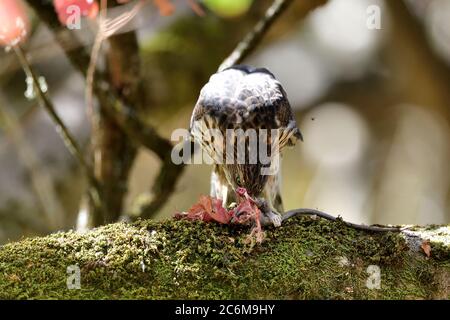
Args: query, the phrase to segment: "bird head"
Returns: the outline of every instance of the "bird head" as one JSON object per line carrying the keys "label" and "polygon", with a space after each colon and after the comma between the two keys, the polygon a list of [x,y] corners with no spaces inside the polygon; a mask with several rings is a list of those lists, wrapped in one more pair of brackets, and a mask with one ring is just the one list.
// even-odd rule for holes
{"label": "bird head", "polygon": [[256,198],[261,194],[266,184],[268,177],[267,175],[262,175],[261,172],[262,165],[258,164],[225,164],[224,169],[225,175],[228,181],[235,191],[244,188],[249,195]]}

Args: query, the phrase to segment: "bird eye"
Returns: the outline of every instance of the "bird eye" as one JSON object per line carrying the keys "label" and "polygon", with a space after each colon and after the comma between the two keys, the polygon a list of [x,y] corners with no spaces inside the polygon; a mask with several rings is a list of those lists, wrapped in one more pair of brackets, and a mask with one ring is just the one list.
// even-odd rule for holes
{"label": "bird eye", "polygon": [[240,186],[241,186],[241,180],[239,175],[236,175],[235,178],[236,183]]}

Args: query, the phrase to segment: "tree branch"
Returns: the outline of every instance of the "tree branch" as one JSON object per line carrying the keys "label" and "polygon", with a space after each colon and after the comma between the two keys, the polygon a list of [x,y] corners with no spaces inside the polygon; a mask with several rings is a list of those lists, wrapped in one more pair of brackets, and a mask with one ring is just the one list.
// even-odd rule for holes
{"label": "tree branch", "polygon": [[26,54],[20,46],[16,44],[13,48],[19,60],[26,75],[32,79],[34,88],[39,102],[42,106],[45,109],[56,126],[56,129],[70,153],[76,158],[83,169],[92,187],[90,190],[90,195],[92,200],[96,207],[100,212],[104,212],[101,199],[102,194],[100,185],[96,179],[90,166],[86,161],[83,154],[74,137],[73,137],[64,123],[57,113],[52,103],[47,96],[42,90],[40,86],[37,78],[26,56]]}
{"label": "tree branch", "polygon": [[[265,14],[261,19],[237,46],[229,56],[223,61],[218,70],[221,71],[232,66],[240,63],[252,53],[273,24],[289,6],[289,5],[295,1],[289,0],[275,0],[267,10]],[[308,0],[302,2],[302,15],[305,16],[311,11],[327,2],[327,0]]]}
{"label": "tree branch", "polygon": [[[61,217],[61,212],[65,211],[57,195],[53,182],[49,174],[45,170],[43,164],[34,151],[26,139],[24,131],[15,115],[6,107],[0,102],[0,128],[4,127],[6,136],[9,136],[16,148],[19,158],[23,163],[31,179],[31,188],[43,212],[36,219],[42,223],[48,225],[47,231],[62,228]],[[34,221],[29,221],[30,226],[34,224]],[[12,212],[8,217],[16,216]]]}
{"label": "tree branch", "polygon": [[[415,226],[413,231],[374,233],[351,229],[341,223],[303,217],[287,221],[279,228],[265,228],[265,242],[254,246],[247,242],[250,228],[200,222],[167,220],[162,222],[147,220],[132,224],[118,223],[94,229],[84,234],[73,232],[54,234],[46,237],[27,239],[0,247],[0,299],[32,299],[396,299],[448,299],[450,295],[449,279],[450,235],[448,226]],[[79,266],[80,290],[67,290],[69,280],[68,267]],[[368,268],[375,268],[381,282],[369,282],[372,278]]]}
{"label": "tree branch", "polygon": [[291,0],[275,0],[271,6],[267,10],[264,17],[255,25],[251,32],[247,34],[234,50],[223,62],[219,67],[218,71],[222,71],[225,69],[241,62],[250,54],[259,43],[263,37],[270,27],[276,20],[288,7],[293,1]]}
{"label": "tree branch", "polygon": [[[106,53],[107,63],[106,70],[111,84],[125,102],[132,108],[138,110],[143,108],[141,72],[139,49],[136,33],[131,31],[106,37],[108,34],[118,30],[125,23],[134,16],[142,3],[135,7],[132,13],[126,12],[119,17],[111,20],[107,18],[107,3],[102,1],[102,14],[99,22],[100,26],[92,49],[91,58],[86,81],[86,99],[92,126],[92,142],[94,174],[103,187],[103,200],[107,218],[103,220],[101,215],[92,206],[90,211],[91,225],[96,226],[117,221],[122,213],[123,209],[123,201],[127,191],[129,174],[137,153],[137,145],[129,142],[129,137],[117,124],[114,118],[105,112],[103,107],[96,113],[92,107],[92,85],[95,80],[96,62],[103,41],[108,41],[110,46]],[[121,24],[114,22],[124,16],[128,15],[127,19],[121,20]],[[109,7],[117,6],[117,2],[109,3]]]}
{"label": "tree branch", "polygon": [[398,227],[390,227],[374,225],[368,225],[358,224],[342,220],[340,217],[336,217],[330,214],[314,209],[301,208],[299,209],[293,209],[288,211],[283,214],[282,219],[283,222],[294,217],[301,216],[315,216],[323,218],[330,221],[342,221],[342,223],[348,227],[359,230],[374,232],[399,232],[402,230]]}

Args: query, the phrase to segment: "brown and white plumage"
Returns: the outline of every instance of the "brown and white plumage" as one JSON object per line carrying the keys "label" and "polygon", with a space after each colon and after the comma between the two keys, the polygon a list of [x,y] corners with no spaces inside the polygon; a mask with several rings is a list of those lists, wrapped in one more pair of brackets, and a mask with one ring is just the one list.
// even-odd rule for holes
{"label": "brown and white plumage", "polygon": [[[202,88],[191,118],[190,131],[193,138],[213,160],[214,167],[211,179],[211,195],[222,199],[225,206],[234,200],[234,190],[238,187],[245,187],[250,195],[266,201],[270,209],[281,213],[283,210],[280,192],[280,169],[275,175],[261,175],[261,169],[270,167],[274,163],[261,163],[258,158],[257,163],[249,163],[250,156],[260,149],[251,147],[248,141],[248,136],[237,135],[228,131],[228,136],[234,143],[234,149],[227,150],[227,145],[225,141],[227,137],[227,129],[256,129],[277,130],[278,135],[264,137],[271,160],[287,146],[293,146],[301,136],[285,92],[280,83],[271,72],[263,68],[254,68],[246,66],[235,66],[211,76],[208,83]],[[237,146],[244,146],[245,152],[245,163],[237,163]],[[225,139],[211,138],[210,129],[218,130]],[[235,163],[227,163],[226,158],[227,153],[232,155]],[[269,218],[274,224],[278,224],[278,219]],[[277,145],[278,149],[270,149]]]}

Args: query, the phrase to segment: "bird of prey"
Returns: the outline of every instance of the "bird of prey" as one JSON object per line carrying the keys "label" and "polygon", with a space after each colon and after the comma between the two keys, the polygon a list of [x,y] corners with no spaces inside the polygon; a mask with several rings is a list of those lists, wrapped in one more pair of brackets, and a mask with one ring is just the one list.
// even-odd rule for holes
{"label": "bird of prey", "polygon": [[[199,144],[213,162],[213,169],[211,177],[211,196],[221,199],[225,208],[237,199],[235,191],[239,188],[245,188],[250,196],[258,201],[262,212],[261,221],[263,225],[272,224],[278,227],[281,223],[281,215],[283,211],[280,186],[281,182],[279,166],[269,174],[263,174],[262,170],[274,167],[275,160],[285,146],[293,146],[302,136],[294,117],[285,91],[280,83],[271,72],[264,68],[255,68],[241,65],[237,65],[212,75],[207,83],[201,90],[200,95],[193,111],[190,124],[190,131],[192,139]],[[255,155],[260,155],[265,147],[264,154],[268,156],[269,161],[262,161],[259,156],[255,159]],[[241,149],[241,158],[237,158]]]}

